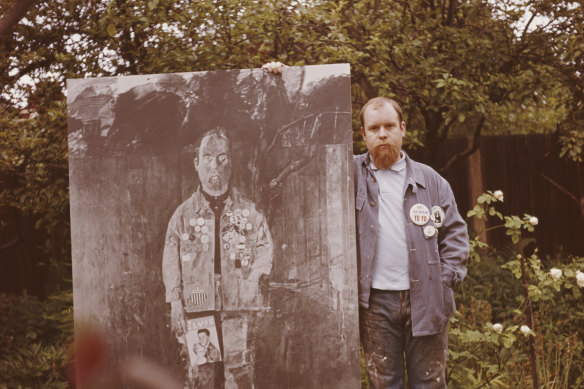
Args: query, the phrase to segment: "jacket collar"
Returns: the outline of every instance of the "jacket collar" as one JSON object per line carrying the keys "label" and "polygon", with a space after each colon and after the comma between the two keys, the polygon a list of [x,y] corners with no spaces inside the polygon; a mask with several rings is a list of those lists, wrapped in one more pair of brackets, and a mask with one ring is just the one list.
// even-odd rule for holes
{"label": "jacket collar", "polygon": [[[200,185],[191,197],[194,210],[197,212],[210,209],[209,203],[201,191]],[[225,202],[224,210],[232,208],[233,202],[239,200],[240,195],[238,191],[233,188],[229,188],[229,194]]]}
{"label": "jacket collar", "polygon": [[420,164],[416,163],[404,152],[406,159],[406,172],[407,176],[406,181],[406,188],[412,185],[412,193],[417,193],[417,187],[419,186],[426,189],[426,182],[424,173],[421,168]]}
{"label": "jacket collar", "polygon": [[[411,184],[413,193],[417,193],[417,187],[419,186],[426,189],[426,182],[424,173],[421,168],[419,164],[415,163],[408,155],[404,150],[400,150],[404,153],[406,162],[406,188],[408,188]],[[370,152],[366,152],[362,160],[362,164],[367,170],[371,172],[370,166],[371,160]]]}

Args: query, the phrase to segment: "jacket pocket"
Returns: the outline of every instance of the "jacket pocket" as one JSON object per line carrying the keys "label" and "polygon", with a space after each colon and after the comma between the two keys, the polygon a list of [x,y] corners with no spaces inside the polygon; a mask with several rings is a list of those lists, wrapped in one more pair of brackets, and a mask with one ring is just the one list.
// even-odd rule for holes
{"label": "jacket pocket", "polygon": [[363,208],[366,198],[363,196],[357,196],[355,203],[355,206],[357,211],[361,211]]}
{"label": "jacket pocket", "polygon": [[452,287],[448,286],[446,282],[443,281],[442,284],[443,300],[444,308],[444,312],[447,318],[450,318],[456,309],[454,297],[454,293]]}

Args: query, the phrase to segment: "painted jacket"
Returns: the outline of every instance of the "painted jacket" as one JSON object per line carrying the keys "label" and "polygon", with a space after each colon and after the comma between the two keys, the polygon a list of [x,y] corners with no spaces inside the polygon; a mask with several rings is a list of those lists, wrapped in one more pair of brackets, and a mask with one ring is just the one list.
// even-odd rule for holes
{"label": "painted jacket", "polygon": [[[404,192],[404,208],[409,255],[410,298],[413,336],[433,335],[440,331],[456,309],[452,287],[461,283],[467,272],[465,265],[469,254],[467,226],[459,214],[451,188],[447,181],[429,166],[413,161],[406,154],[406,178]],[[370,155],[367,153],[353,157],[354,166],[359,284],[359,305],[368,308],[372,277],[373,260],[379,236],[378,209],[378,185],[370,167]],[[438,215],[422,225],[415,224],[410,216],[410,209],[417,204],[423,204],[429,211],[434,207],[440,207],[444,213],[443,219]],[[437,232],[429,236],[423,232],[426,226],[437,226]]]}
{"label": "painted jacket", "polygon": [[162,273],[166,291],[166,302],[181,300],[187,312],[197,312],[215,310],[249,310],[266,309],[266,303],[260,287],[260,277],[269,275],[272,265],[273,250],[271,236],[264,217],[256,208],[254,203],[232,189],[227,199],[220,220],[220,235],[221,275],[214,275],[215,231],[215,216],[201,192],[198,190],[177,208],[168,225],[162,261]]}

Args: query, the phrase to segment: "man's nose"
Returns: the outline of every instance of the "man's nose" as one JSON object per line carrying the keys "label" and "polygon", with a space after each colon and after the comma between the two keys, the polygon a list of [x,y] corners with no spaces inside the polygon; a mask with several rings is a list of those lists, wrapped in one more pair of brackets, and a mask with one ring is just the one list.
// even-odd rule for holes
{"label": "man's nose", "polygon": [[379,134],[379,138],[380,138],[384,139],[388,137],[388,130],[385,126],[381,126],[380,129]]}

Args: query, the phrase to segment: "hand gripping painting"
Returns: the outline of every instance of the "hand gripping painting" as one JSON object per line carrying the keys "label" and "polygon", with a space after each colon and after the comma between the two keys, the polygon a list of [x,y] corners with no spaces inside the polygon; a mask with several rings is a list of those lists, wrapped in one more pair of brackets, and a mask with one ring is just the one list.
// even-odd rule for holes
{"label": "hand gripping painting", "polygon": [[356,258],[352,164],[352,142],[349,64],[287,67],[280,76],[256,69],[67,80],[74,301],[76,330],[90,326],[104,334],[111,352],[111,369],[130,355],[138,355],[164,368],[187,388],[356,388],[360,386]]}

